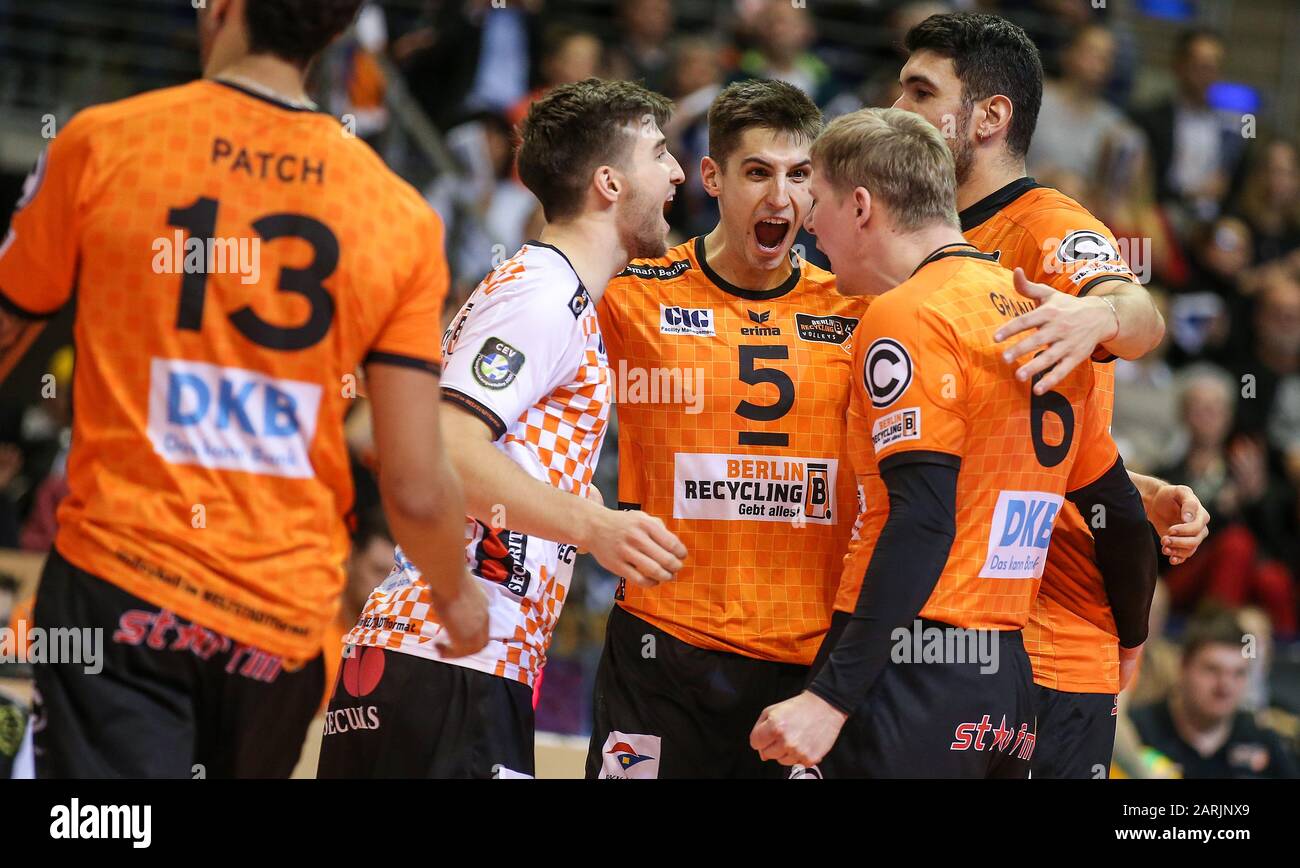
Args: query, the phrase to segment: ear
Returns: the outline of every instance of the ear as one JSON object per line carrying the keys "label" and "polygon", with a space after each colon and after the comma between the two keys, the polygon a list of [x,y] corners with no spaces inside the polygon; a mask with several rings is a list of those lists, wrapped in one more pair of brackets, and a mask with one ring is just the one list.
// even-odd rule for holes
{"label": "ear", "polygon": [[701,160],[700,169],[702,185],[708,195],[716,198],[720,195],[722,168],[712,157],[705,155]]}
{"label": "ear", "polygon": [[1010,124],[1013,112],[1013,103],[1004,95],[996,94],[984,101],[983,118],[976,116],[974,125],[977,136],[981,143],[990,140],[1005,136]]}
{"label": "ear", "polygon": [[600,198],[610,204],[615,204],[626,186],[626,181],[622,173],[607,164],[597,167],[593,175],[593,187]]}
{"label": "ear", "polygon": [[224,25],[228,17],[236,6],[240,6],[240,11],[242,15],[242,5],[236,0],[207,0],[209,11],[213,25],[218,27]]}
{"label": "ear", "polygon": [[873,200],[869,191],[863,187],[856,187],[852,194],[855,211],[855,226],[860,230],[866,226],[872,215]]}

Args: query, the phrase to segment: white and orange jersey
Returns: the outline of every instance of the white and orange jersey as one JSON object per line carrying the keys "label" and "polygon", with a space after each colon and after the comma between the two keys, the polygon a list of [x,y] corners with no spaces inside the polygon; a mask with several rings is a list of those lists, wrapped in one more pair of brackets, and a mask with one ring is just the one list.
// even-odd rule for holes
{"label": "white and orange jersey", "polygon": [[[520,251],[489,274],[459,311],[444,337],[443,399],[477,416],[494,431],[496,447],[532,477],[580,497],[587,497],[608,421],[612,377],[591,298],[568,261],[557,248],[529,241]],[[508,513],[483,522],[467,516],[465,554],[471,573],[480,580],[489,597],[489,643],[477,654],[445,661],[532,685],[569,588],[577,547],[509,529]],[[372,594],[346,643],[379,646],[432,659],[442,659],[433,641],[442,628],[434,621],[428,588],[416,567],[397,549],[393,573]]]}

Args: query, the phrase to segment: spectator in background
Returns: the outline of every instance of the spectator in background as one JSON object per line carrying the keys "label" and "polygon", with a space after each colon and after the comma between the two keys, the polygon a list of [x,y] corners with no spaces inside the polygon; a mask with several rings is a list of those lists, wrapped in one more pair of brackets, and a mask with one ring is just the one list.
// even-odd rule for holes
{"label": "spectator in background", "polygon": [[1254,235],[1255,261],[1265,262],[1282,257],[1300,247],[1300,160],[1294,142],[1277,140],[1265,146],[1251,166],[1236,204],[1236,212],[1247,222]]}
{"label": "spectator in background", "polygon": [[706,233],[716,224],[718,216],[716,200],[705,192],[699,168],[701,158],[708,154],[708,133],[707,114],[713,100],[721,89],[723,78],[719,43],[708,37],[684,37],[674,42],[672,48],[672,63],[667,94],[675,101],[675,111],[663,130],[669,141],[669,149],[684,168],[686,180],[678,189],[669,218],[675,232],[687,238]]}
{"label": "spectator in background", "polygon": [[1269,269],[1256,298],[1248,303],[1254,306],[1253,317],[1242,316],[1234,325],[1231,356],[1227,360],[1229,369],[1236,374],[1243,387],[1237,410],[1238,428],[1244,432],[1261,435],[1269,431],[1275,415],[1280,412],[1292,416],[1279,402],[1286,384],[1300,378],[1300,278],[1289,269]]}
{"label": "spectator in background", "polygon": [[1233,608],[1256,602],[1268,612],[1278,632],[1288,636],[1296,632],[1296,597],[1292,573],[1282,561],[1294,530],[1290,523],[1293,494],[1282,480],[1269,472],[1268,453],[1260,439],[1243,435],[1230,440],[1236,396],[1235,382],[1220,369],[1198,365],[1185,373],[1181,400],[1187,447],[1181,461],[1156,473],[1171,483],[1189,485],[1211,515],[1210,534],[1195,558],[1169,568],[1166,576],[1174,610],[1191,610],[1206,598]]}
{"label": "spectator in background", "polygon": [[589,32],[558,26],[547,32],[543,44],[543,52],[540,64],[541,82],[539,86],[517,101],[507,110],[506,115],[512,129],[517,128],[527,114],[529,107],[553,87],[599,76],[602,71],[603,48],[598,38]]}
{"label": "spectator in background", "polygon": [[[1093,22],[1074,31],[1063,51],[1061,60],[1062,76],[1045,84],[1037,129],[1027,155],[1027,164],[1031,175],[1064,169],[1081,177],[1089,192],[1112,189],[1111,180],[1101,172],[1108,165],[1102,158],[1109,151],[1109,165],[1115,171],[1122,170],[1115,155],[1121,152],[1130,156],[1141,147],[1140,133],[1119,110],[1104,100],[1103,94],[1115,53],[1115,41],[1108,29]],[[1089,202],[1103,197],[1087,195]]]}
{"label": "spectator in background", "polygon": [[8,627],[15,607],[20,586],[17,578],[8,572],[0,572],[0,629]]}
{"label": "spectator in background", "polygon": [[1277,734],[1260,726],[1244,708],[1252,661],[1243,650],[1248,647],[1245,633],[1232,613],[1224,611],[1202,616],[1188,626],[1177,685],[1166,701],[1133,710],[1132,720],[1143,743],[1178,765],[1184,778],[1293,778],[1300,775],[1295,759]]}
{"label": "spectator in background", "polygon": [[668,93],[672,56],[668,47],[673,34],[674,14],[672,0],[620,0],[618,7],[620,40],[612,47],[612,77],[642,82],[649,89],[663,93]]}
{"label": "spectator in background", "polygon": [[755,47],[745,52],[740,61],[738,79],[750,78],[779,80],[800,88],[819,106],[825,106],[835,94],[837,88],[829,67],[810,50],[817,36],[815,20],[807,8],[797,7],[787,0],[768,0],[751,20],[754,28]]}
{"label": "spectator in background", "polygon": [[1216,216],[1241,166],[1245,145],[1240,119],[1216,111],[1209,103],[1210,87],[1219,81],[1225,49],[1221,38],[1213,30],[1193,29],[1183,33],[1177,43],[1173,70],[1177,84],[1175,95],[1136,113],[1136,121],[1146,134],[1156,170],[1157,195],[1161,201],[1175,203],[1190,222],[1207,221]]}
{"label": "spectator in background", "polygon": [[73,348],[65,345],[51,356],[42,392],[44,400],[29,408],[23,419],[23,438],[29,444],[28,479],[36,480],[31,508],[20,532],[19,541],[22,548],[29,551],[48,552],[58,531],[57,508],[68,492],[66,465],[71,442],[72,402]]}
{"label": "spectator in background", "polygon": [[[1114,363],[1115,385],[1112,433],[1127,466],[1137,472],[1149,474],[1173,461],[1177,456],[1171,452],[1175,445],[1170,443],[1170,433],[1179,427],[1179,411],[1174,372],[1166,359],[1173,330],[1166,330],[1160,344],[1141,358],[1131,361],[1120,359]],[[1167,322],[1170,315],[1167,294],[1158,286],[1147,286],[1152,301]]]}
{"label": "spectator in background", "polygon": [[391,51],[422,107],[440,130],[448,130],[473,111],[507,111],[527,94],[533,71],[532,64],[538,39],[540,0],[519,0],[498,6],[491,0],[445,0],[427,3],[429,23],[395,39]]}
{"label": "spectator in background", "polygon": [[1234,326],[1249,319],[1250,301],[1242,295],[1240,277],[1252,265],[1253,249],[1249,227],[1236,217],[1220,217],[1194,235],[1188,277],[1180,292],[1171,302],[1171,328],[1174,345],[1170,358],[1175,365],[1204,360],[1230,365],[1230,342]]}

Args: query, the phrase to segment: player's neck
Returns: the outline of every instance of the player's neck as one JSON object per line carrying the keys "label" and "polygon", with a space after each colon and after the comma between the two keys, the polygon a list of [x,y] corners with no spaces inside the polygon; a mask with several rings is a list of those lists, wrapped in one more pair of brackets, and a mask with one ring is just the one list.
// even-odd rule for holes
{"label": "player's neck", "polygon": [[971,169],[970,175],[957,191],[957,206],[959,211],[964,210],[1013,182],[1025,177],[1027,173],[1025,163],[1023,159],[993,157],[982,164],[978,159]]}
{"label": "player's neck", "polygon": [[305,92],[305,75],[303,71],[289,62],[268,54],[245,55],[228,62],[210,65],[203,77],[210,79],[218,79],[244,86],[291,104],[306,105],[312,103]]}
{"label": "player's neck", "polygon": [[599,301],[610,279],[624,269],[629,261],[629,256],[620,243],[615,228],[603,222],[579,218],[573,221],[548,223],[537,239],[560,250],[574,269],[594,304]]}
{"label": "player's neck", "polygon": [[774,289],[784,284],[791,275],[792,267],[789,255],[782,257],[777,267],[768,269],[752,267],[746,259],[740,245],[728,243],[721,221],[704,239],[704,251],[709,267],[724,280],[736,287],[759,292]]}
{"label": "player's neck", "polygon": [[868,260],[874,259],[879,273],[886,279],[880,289],[886,291],[908,280],[929,256],[943,248],[966,244],[958,228],[944,224],[935,224],[920,229],[890,234],[889,239]]}

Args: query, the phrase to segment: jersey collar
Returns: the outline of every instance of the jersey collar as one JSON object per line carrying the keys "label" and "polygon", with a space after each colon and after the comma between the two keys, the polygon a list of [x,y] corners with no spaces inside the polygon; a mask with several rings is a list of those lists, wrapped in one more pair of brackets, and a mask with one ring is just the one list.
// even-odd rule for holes
{"label": "jersey collar", "polygon": [[791,254],[792,272],[782,284],[770,290],[761,291],[744,289],[725,280],[708,264],[705,253],[704,235],[696,237],[694,241],[694,252],[702,272],[710,281],[725,292],[744,299],[754,301],[770,300],[782,297],[792,291],[798,284],[801,278],[801,268],[798,258]]}
{"label": "jersey collar", "polygon": [[1030,177],[1023,177],[1008,184],[1002,188],[961,211],[959,217],[962,231],[966,232],[982,224],[1001,210],[1029,191],[1043,186]]}
{"label": "jersey collar", "polygon": [[927,256],[916,268],[909,277],[913,277],[926,266],[936,261],[950,257],[961,257],[974,258],[996,263],[1000,258],[998,253],[982,253],[974,245],[967,242],[954,242],[940,247]]}
{"label": "jersey collar", "polygon": [[318,108],[313,102],[311,106],[292,103],[278,98],[268,93],[259,92],[239,83],[230,80],[219,78],[207,79],[213,83],[236,91],[258,100],[288,111],[311,113],[320,113]]}

